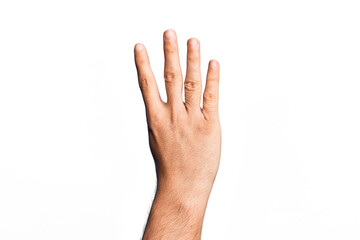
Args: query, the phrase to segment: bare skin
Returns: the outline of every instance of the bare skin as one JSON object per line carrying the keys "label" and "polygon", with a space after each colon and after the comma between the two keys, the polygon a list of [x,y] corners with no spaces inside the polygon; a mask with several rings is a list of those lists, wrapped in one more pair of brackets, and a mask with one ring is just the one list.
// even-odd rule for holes
{"label": "bare skin", "polygon": [[[139,83],[145,105],[149,136],[150,148],[155,161],[157,177],[157,188],[156,193],[143,237],[144,240],[173,239],[200,239],[204,215],[208,200],[218,169],[221,150],[221,130],[218,112],[219,80],[219,63],[215,60],[209,61],[205,89],[202,97],[202,90],[200,64],[200,42],[194,38],[189,39],[187,43],[187,61],[185,81],[183,83],[183,78],[179,58],[177,39],[175,31],[170,29],[163,34],[165,63],[164,70],[164,75],[167,97],[166,103],[161,100],[156,81],[150,65],[149,58],[145,46],[139,43],[135,45],[134,53]],[[199,105],[203,96],[203,108]],[[183,88],[185,95],[185,102],[183,102]]]}

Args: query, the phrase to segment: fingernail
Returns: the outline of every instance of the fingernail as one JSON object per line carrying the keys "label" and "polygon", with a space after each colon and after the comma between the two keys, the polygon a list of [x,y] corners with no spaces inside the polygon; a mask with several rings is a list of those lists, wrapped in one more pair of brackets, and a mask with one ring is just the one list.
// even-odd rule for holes
{"label": "fingernail", "polygon": [[135,45],[135,50],[138,51],[142,50],[144,47],[142,44],[139,43]]}
{"label": "fingernail", "polygon": [[212,59],[210,63],[212,68],[216,69],[218,65],[218,64],[217,60],[213,59],[213,61]]}
{"label": "fingernail", "polygon": [[164,35],[165,39],[171,41],[177,40],[176,39],[176,35],[174,30],[170,29],[166,31]]}
{"label": "fingernail", "polygon": [[190,47],[192,48],[196,48],[198,45],[198,41],[195,39],[190,39],[189,44]]}

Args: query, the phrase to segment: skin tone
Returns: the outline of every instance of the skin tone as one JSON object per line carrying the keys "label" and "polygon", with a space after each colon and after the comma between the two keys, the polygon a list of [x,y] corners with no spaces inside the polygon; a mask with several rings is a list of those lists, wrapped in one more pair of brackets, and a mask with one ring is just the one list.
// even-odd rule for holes
{"label": "skin tone", "polygon": [[[215,60],[209,61],[204,93],[202,96],[202,89],[200,65],[200,42],[194,38],[187,40],[187,63],[185,81],[183,78],[179,58],[177,38],[175,31],[170,29],[165,31],[163,35],[165,64],[164,69],[164,75],[167,97],[166,103],[161,100],[156,81],[150,65],[149,58],[145,46],[139,43],[135,45],[134,52],[139,84],[145,105],[149,136],[150,148],[155,162],[157,178],[157,187],[155,196],[143,237],[143,240],[174,239],[200,239],[204,215],[208,200],[218,169],[221,150],[221,130],[218,112],[219,82],[219,63]],[[199,105],[203,96],[203,108]],[[183,99],[183,91],[185,95],[185,103]]]}

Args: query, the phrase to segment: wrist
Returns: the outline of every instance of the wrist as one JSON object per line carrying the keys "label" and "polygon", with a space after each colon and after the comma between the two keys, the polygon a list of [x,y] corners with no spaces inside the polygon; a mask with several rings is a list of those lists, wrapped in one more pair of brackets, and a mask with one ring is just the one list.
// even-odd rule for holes
{"label": "wrist", "polygon": [[181,179],[158,179],[156,194],[157,198],[167,199],[175,203],[180,204],[186,208],[192,208],[192,207],[205,210],[212,187],[212,182],[202,181],[198,180],[196,181],[190,180],[192,181]]}
{"label": "wrist", "polygon": [[[154,239],[201,239],[201,231],[208,198],[205,194],[196,194],[192,191],[189,191],[189,195],[184,193],[182,188],[179,189],[177,185],[162,182],[161,184],[158,184],[156,194],[153,203],[148,221],[147,227],[144,233],[143,240]],[[155,230],[156,228],[156,236],[155,234]]]}

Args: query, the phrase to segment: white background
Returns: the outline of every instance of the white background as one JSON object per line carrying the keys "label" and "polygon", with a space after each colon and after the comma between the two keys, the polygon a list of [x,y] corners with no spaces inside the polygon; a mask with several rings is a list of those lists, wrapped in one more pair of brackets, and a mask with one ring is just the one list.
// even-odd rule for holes
{"label": "white background", "polygon": [[23,239],[50,240],[63,239],[140,239],[153,198],[155,186],[154,164],[149,150],[144,108],[138,85],[133,56],[133,47],[139,41],[147,47],[160,90],[164,99],[162,35],[165,30],[171,28],[177,32],[182,65],[185,72],[186,40],[194,36],[201,41],[203,80],[209,59],[216,58],[221,65],[220,115],[223,132],[223,144],[221,164],[204,220],[203,239],[360,239],[360,126],[360,7],[358,1],[321,1],[317,0],[289,1],[70,1],[11,1],[1,0],[0,7],[0,240]]}

